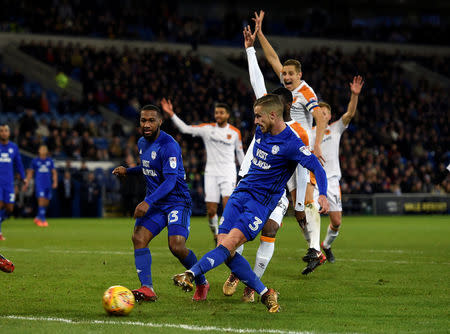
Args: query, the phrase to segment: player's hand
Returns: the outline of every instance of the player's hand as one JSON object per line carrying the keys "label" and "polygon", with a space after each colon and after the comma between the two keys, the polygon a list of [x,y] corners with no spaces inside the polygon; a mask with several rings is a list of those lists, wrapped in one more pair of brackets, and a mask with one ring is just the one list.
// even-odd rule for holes
{"label": "player's hand", "polygon": [[52,188],[55,189],[56,189],[58,185],[57,182],[55,182],[52,184]]}
{"label": "player's hand", "polygon": [[243,31],[244,41],[244,45],[246,49],[253,46],[256,38],[256,35],[258,30],[258,26],[255,26],[255,30],[253,34],[252,35],[251,29],[249,25],[245,26]]}
{"label": "player's hand", "polygon": [[320,145],[315,145],[313,153],[317,158],[323,167],[325,160],[322,153]]}
{"label": "player's hand", "polygon": [[112,174],[117,176],[122,177],[126,175],[126,168],[122,166],[118,166],[120,167],[116,167],[112,172]]}
{"label": "player's hand", "polygon": [[351,93],[355,95],[359,95],[364,84],[364,81],[361,76],[358,75],[353,78],[353,82],[351,84],[350,82],[350,87]]}
{"label": "player's hand", "polygon": [[[255,32],[258,33],[262,33],[262,22],[265,14],[263,10],[260,10],[259,14],[259,16],[257,12],[253,13],[255,14],[255,16],[254,18],[251,19],[255,22]],[[257,26],[258,28],[257,30],[256,28]]]}
{"label": "player's hand", "polygon": [[162,98],[161,103],[162,109],[171,117],[175,116],[174,115],[173,107],[171,102],[169,98],[169,100],[167,100],[164,98]]}
{"label": "player's hand", "polygon": [[29,181],[26,177],[23,181],[23,191],[24,191],[28,188],[29,182]]}
{"label": "player's hand", "polygon": [[142,202],[138,204],[135,210],[134,215],[134,219],[143,217],[147,212],[149,208],[149,204],[147,202],[143,201]]}
{"label": "player's hand", "polygon": [[322,214],[327,214],[329,210],[329,204],[327,199],[325,195],[320,195],[318,199],[318,203],[320,206],[319,213]]}

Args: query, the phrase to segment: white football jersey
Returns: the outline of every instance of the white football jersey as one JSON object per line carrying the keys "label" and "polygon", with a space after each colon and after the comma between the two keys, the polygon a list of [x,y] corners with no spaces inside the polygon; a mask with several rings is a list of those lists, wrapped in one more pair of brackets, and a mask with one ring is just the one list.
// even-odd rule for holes
{"label": "white football jersey", "polygon": [[181,119],[174,115],[171,119],[178,129],[183,133],[201,137],[204,143],[206,151],[207,159],[205,170],[205,175],[224,176],[236,176],[235,153],[239,164],[241,164],[244,158],[244,154],[242,146],[242,140],[240,131],[235,127],[229,124],[222,128],[215,123],[205,123],[198,125],[190,126],[184,123]]}
{"label": "white football jersey", "polygon": [[[297,122],[305,129],[309,132],[311,131],[313,123],[313,117],[312,113],[315,109],[319,110],[318,100],[316,95],[314,91],[305,81],[301,81],[300,85],[292,91],[293,97],[293,102],[291,108],[291,118]],[[314,140],[309,142],[314,143]]]}
{"label": "white football jersey", "polygon": [[[328,179],[336,175],[340,180],[341,174],[339,158],[339,149],[340,139],[342,134],[347,127],[340,118],[339,120],[328,125],[327,125],[321,146],[322,153],[325,160],[324,167]],[[316,128],[314,127],[313,129],[311,141],[314,142],[316,133]]]}

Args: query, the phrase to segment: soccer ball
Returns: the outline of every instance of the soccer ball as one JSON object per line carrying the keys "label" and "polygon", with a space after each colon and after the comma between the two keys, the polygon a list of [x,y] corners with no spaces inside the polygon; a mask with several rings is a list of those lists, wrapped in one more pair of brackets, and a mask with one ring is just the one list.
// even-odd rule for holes
{"label": "soccer ball", "polygon": [[135,303],[135,299],[133,294],[128,288],[118,285],[109,287],[104,293],[102,303],[105,310],[108,314],[115,315],[126,315],[130,313],[133,308]]}

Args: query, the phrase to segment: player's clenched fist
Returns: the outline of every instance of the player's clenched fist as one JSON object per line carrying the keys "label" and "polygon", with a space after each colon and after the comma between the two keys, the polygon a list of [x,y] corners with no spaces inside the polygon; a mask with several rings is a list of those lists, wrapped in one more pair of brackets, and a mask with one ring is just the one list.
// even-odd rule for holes
{"label": "player's clenched fist", "polygon": [[126,174],[126,168],[122,166],[118,166],[120,167],[116,167],[112,172],[112,174],[116,175],[117,176],[125,176]]}
{"label": "player's clenched fist", "polygon": [[149,204],[147,202],[143,201],[142,202],[138,204],[136,208],[134,213],[134,217],[135,219],[138,218],[143,217],[147,212],[149,208]]}

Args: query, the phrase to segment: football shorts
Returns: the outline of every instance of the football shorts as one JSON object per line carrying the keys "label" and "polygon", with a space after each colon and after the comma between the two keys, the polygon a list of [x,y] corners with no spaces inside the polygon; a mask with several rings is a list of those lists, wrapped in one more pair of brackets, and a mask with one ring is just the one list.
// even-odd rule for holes
{"label": "football shorts", "polygon": [[205,175],[204,181],[205,187],[205,202],[209,202],[220,203],[220,197],[230,197],[236,185],[236,176],[221,176]]}
{"label": "football shorts", "polygon": [[0,184],[0,201],[4,202],[2,203],[7,203],[12,204],[10,203],[15,203],[15,197],[14,184],[12,183],[10,184]]}
{"label": "football shorts", "polygon": [[[332,177],[328,178],[327,198],[329,203],[330,208],[329,209],[330,212],[342,211],[341,189],[340,188],[339,179],[336,175]],[[317,185],[314,189],[314,201],[319,207],[318,203],[319,191]]]}

